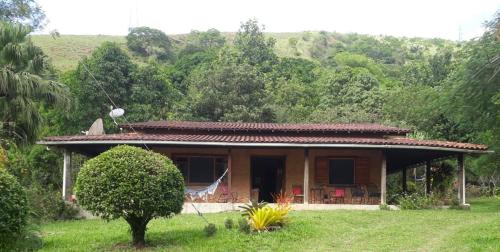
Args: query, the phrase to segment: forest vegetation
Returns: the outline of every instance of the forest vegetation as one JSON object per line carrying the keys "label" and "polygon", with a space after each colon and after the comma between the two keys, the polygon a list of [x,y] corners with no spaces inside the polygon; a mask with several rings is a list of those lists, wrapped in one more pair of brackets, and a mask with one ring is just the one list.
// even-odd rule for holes
{"label": "forest vegetation", "polygon": [[98,118],[103,118],[106,132],[115,133],[120,131],[108,115],[111,104],[103,89],[118,107],[125,109],[126,121],[172,120],[223,121],[296,123],[358,122],[378,123],[415,129],[414,138],[427,138],[486,144],[496,153],[466,159],[467,183],[482,186],[489,195],[497,193],[500,178],[500,13],[486,23],[483,36],[466,41],[346,34],[334,32],[267,33],[257,20],[243,21],[237,33],[222,33],[215,29],[180,35],[169,35],[151,27],[134,27],[126,37],[98,35],[94,36],[79,36],[61,35],[55,31],[50,36],[30,35],[30,32],[43,26],[43,13],[33,1],[26,1],[29,14],[16,12],[16,5],[4,5],[15,1],[1,1],[4,12],[0,12],[0,167],[5,167],[27,189],[28,201],[40,219],[57,219],[69,213],[58,194],[62,181],[62,155],[56,150],[49,150],[34,143],[45,136],[82,134]]}

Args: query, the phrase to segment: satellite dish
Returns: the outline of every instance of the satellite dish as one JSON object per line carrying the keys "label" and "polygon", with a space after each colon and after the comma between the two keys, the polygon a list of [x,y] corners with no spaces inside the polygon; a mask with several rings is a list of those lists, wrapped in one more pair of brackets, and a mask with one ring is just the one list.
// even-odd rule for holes
{"label": "satellite dish", "polygon": [[91,126],[87,132],[86,130],[86,135],[101,135],[105,134],[104,128],[103,125],[103,120],[100,118],[94,121],[94,122]]}
{"label": "satellite dish", "polygon": [[112,119],[116,125],[118,125],[116,121],[116,118],[123,116],[125,112],[122,108],[115,108],[117,109],[112,109],[109,114],[109,115]]}
{"label": "satellite dish", "polygon": [[119,117],[123,116],[125,111],[124,110],[120,108],[117,108],[110,111],[109,115],[111,118],[115,119]]}

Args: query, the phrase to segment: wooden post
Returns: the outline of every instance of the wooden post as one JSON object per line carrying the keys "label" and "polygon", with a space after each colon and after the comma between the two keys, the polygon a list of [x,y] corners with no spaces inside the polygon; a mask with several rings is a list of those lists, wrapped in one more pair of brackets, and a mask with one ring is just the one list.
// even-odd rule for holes
{"label": "wooden post", "polygon": [[386,204],[386,164],[386,157],[385,152],[382,152],[382,156],[381,171],[381,186],[380,184],[381,191],[381,195],[380,204]]}
{"label": "wooden post", "polygon": [[426,162],[426,168],[425,172],[426,180],[426,189],[425,191],[426,195],[430,195],[431,193],[431,162],[432,161],[428,160]]}
{"label": "wooden post", "polygon": [[228,171],[228,190],[230,194],[230,197],[232,197],[232,160],[231,149],[228,149],[228,155],[227,159]]}
{"label": "wooden post", "polygon": [[304,198],[303,196],[304,204],[308,204],[309,202],[309,152],[307,148],[304,151],[304,177],[303,188],[303,192]]}
{"label": "wooden post", "polygon": [[407,172],[406,172],[407,170],[405,166],[402,171],[402,185],[403,193],[406,193],[407,191]]}
{"label": "wooden post", "polygon": [[62,196],[63,200],[69,201],[71,198],[71,189],[72,185],[71,176],[71,154],[68,150],[64,149],[63,154],[63,181]]}
{"label": "wooden post", "polygon": [[458,186],[458,194],[459,204],[461,205],[465,205],[465,179],[464,162],[464,158],[463,153],[459,153],[457,156],[457,164],[458,172],[457,170]]}

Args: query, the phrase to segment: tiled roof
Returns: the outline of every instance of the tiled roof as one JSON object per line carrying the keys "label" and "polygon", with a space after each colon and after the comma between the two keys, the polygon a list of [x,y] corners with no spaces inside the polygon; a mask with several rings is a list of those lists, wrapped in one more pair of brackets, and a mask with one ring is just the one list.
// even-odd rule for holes
{"label": "tiled roof", "polygon": [[124,128],[130,128],[131,125],[134,129],[157,129],[180,130],[203,131],[210,131],[257,132],[347,132],[370,133],[390,133],[403,134],[411,132],[411,130],[407,129],[388,126],[378,124],[360,123],[356,124],[352,123],[346,124],[333,123],[311,124],[295,124],[273,123],[254,123],[232,122],[201,122],[179,121],[150,121],[148,122],[143,122],[120,125]]}
{"label": "tiled roof", "polygon": [[385,145],[437,147],[470,150],[487,150],[487,146],[483,145],[433,140],[419,140],[408,138],[382,138],[348,137],[327,136],[315,135],[314,136],[308,135],[299,136],[295,135],[266,135],[244,134],[158,134],[126,133],[124,134],[90,135],[60,136],[46,137],[43,142],[50,144],[50,142],[93,141],[160,141],[186,142],[186,144],[197,142],[234,143],[254,143],[299,144],[349,144],[372,145],[381,145],[381,149]]}

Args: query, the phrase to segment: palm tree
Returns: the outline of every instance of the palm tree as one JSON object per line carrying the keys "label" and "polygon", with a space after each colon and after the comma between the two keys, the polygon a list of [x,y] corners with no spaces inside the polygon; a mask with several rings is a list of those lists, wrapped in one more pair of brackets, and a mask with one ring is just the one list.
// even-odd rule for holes
{"label": "palm tree", "polygon": [[17,24],[1,22],[0,25],[0,137],[15,138],[15,142],[30,142],[35,139],[42,119],[39,110],[43,105],[51,106],[56,105],[65,105],[69,104],[69,93],[66,86],[53,81],[47,80],[49,65],[46,56],[39,47],[34,46],[28,35],[31,31],[29,27]]}

